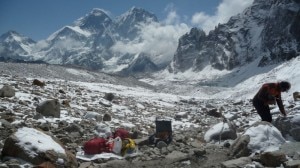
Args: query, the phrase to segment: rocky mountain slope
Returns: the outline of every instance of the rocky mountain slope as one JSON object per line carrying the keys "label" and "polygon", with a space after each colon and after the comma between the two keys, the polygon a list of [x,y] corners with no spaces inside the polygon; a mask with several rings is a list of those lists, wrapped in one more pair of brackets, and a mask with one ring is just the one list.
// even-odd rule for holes
{"label": "rocky mountain slope", "polygon": [[216,69],[223,70],[229,70],[246,65],[258,60],[258,67],[280,63],[295,57],[299,55],[300,42],[299,33],[299,21],[300,17],[299,13],[300,5],[299,1],[290,0],[284,1],[276,0],[269,2],[261,0],[255,0],[251,6],[245,9],[243,13],[237,15],[230,18],[228,22],[224,24],[220,24],[207,35],[200,29],[194,28],[188,33],[180,38],[178,47],[173,60],[169,67],[169,72],[183,72],[189,69],[199,72],[209,65]]}
{"label": "rocky mountain slope", "polygon": [[[50,65],[4,63],[0,67],[1,74],[0,79],[0,87],[9,86],[14,90],[15,94],[11,96],[4,96],[1,88],[0,115],[0,149],[6,149],[2,154],[1,165],[6,166],[33,166],[30,159],[23,161],[16,158],[7,157],[7,143],[11,143],[11,151],[16,147],[11,140],[14,133],[22,128],[32,128],[40,130],[56,139],[69,153],[68,157],[72,159],[67,162],[53,162],[58,165],[65,164],[78,165],[78,167],[135,167],[227,167],[237,166],[264,167],[263,165],[284,164],[288,166],[296,165],[300,158],[294,150],[300,144],[287,135],[287,140],[295,143],[288,143],[280,149],[279,153],[255,154],[249,155],[240,153],[240,146],[236,148],[233,142],[237,135],[242,136],[247,129],[252,127],[252,124],[259,120],[258,116],[253,109],[251,102],[247,99],[242,100],[234,99],[201,99],[201,97],[185,96],[169,93],[165,93],[142,84],[133,79],[130,81],[99,73],[95,73],[80,69],[68,68]],[[139,153],[132,157],[118,159],[101,157],[93,159],[87,156],[83,160],[82,149],[83,143],[92,138],[101,135],[104,127],[113,130],[120,127],[125,128],[131,132],[137,132],[136,141]],[[166,147],[156,147],[144,144],[148,138],[155,130],[155,121],[158,117],[172,120],[173,136],[173,142]],[[56,100],[60,105],[60,117],[43,116],[35,109],[47,100]],[[299,116],[299,101],[288,100],[285,104],[291,118],[286,121],[297,121],[295,117]],[[273,144],[273,139],[276,139],[282,135],[271,136],[270,131],[275,128],[266,126],[262,128],[271,128],[264,132],[256,133],[256,135],[268,135],[268,143],[261,141],[254,141],[257,145],[262,144]],[[37,78],[45,82],[45,87],[32,85],[32,81]],[[235,127],[236,135],[225,127],[226,123],[232,123]],[[209,137],[207,133],[212,127],[219,134]],[[278,163],[265,161],[264,157],[270,157],[274,158],[269,160],[278,160]],[[107,99],[106,93],[114,94],[114,99]],[[215,124],[223,126],[223,131],[214,128]],[[278,119],[277,123],[281,123],[277,112],[272,116]],[[51,153],[53,161],[57,157],[55,153]],[[285,133],[289,133],[290,128],[284,127]],[[283,156],[289,159],[275,159]],[[215,139],[210,142],[206,137]],[[295,124],[292,128],[299,128]],[[26,158],[23,154],[18,156]],[[287,126],[288,122],[281,125]],[[241,154],[236,156],[236,151]],[[276,148],[281,145],[275,144]],[[44,154],[49,157],[48,153]]]}

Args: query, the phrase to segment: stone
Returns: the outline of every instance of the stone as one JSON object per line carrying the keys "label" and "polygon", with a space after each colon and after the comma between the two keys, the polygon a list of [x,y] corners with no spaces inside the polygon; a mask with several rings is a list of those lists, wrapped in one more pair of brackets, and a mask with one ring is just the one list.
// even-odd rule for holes
{"label": "stone", "polygon": [[300,160],[289,160],[291,161],[287,161],[284,163],[284,167],[287,168],[300,168]]}
{"label": "stone", "polygon": [[250,150],[248,149],[248,145],[250,141],[250,136],[248,135],[244,135],[239,137],[233,142],[233,143],[230,148],[230,156],[233,157],[240,157],[249,156],[250,154]]}
{"label": "stone", "polygon": [[300,141],[300,127],[295,127],[297,128],[294,128],[290,130],[290,134],[293,138],[294,140],[299,141]]}
{"label": "stone", "polygon": [[242,157],[237,159],[231,160],[229,160],[221,163],[221,167],[224,168],[232,168],[243,167],[247,164],[251,163],[251,158],[247,157]]}
{"label": "stone", "polygon": [[56,99],[52,99],[54,100],[47,100],[41,103],[37,106],[36,111],[37,112],[43,115],[43,116],[50,117],[60,118],[60,104],[58,100]]}
{"label": "stone", "polygon": [[[3,157],[12,157],[19,158],[32,164],[37,165],[41,164],[48,161],[55,165],[60,164],[65,167],[77,167],[77,161],[74,155],[66,150],[59,144],[62,144],[50,136],[36,129],[24,127],[19,129],[13,134],[6,139],[3,147],[2,154]],[[48,149],[44,148],[40,149],[42,144],[53,145],[48,147]],[[28,136],[35,136],[35,138],[33,139],[28,138]],[[27,135],[28,131],[32,134]],[[37,141],[38,143],[34,142]],[[53,147],[53,149],[50,148]]]}
{"label": "stone", "polygon": [[112,101],[114,98],[115,97],[113,93],[105,93],[105,94],[104,98],[109,101]]}
{"label": "stone", "polygon": [[222,114],[218,112],[219,111],[215,108],[210,110],[207,112],[207,115],[219,118],[223,115]]}
{"label": "stone", "polygon": [[15,96],[15,90],[12,86],[6,85],[4,85],[0,90],[0,97],[11,97]]}
{"label": "stone", "polygon": [[37,79],[34,79],[32,83],[32,85],[41,86],[39,87],[44,87],[46,85],[44,81],[41,81]]}
{"label": "stone", "polygon": [[282,152],[276,151],[272,152],[268,152],[262,153],[260,157],[261,161],[263,164],[264,165],[268,167],[277,167],[284,163],[286,161],[287,161],[286,155]]}
{"label": "stone", "polygon": [[107,113],[106,112],[103,116],[103,121],[111,121],[112,119],[111,115],[110,115]]}

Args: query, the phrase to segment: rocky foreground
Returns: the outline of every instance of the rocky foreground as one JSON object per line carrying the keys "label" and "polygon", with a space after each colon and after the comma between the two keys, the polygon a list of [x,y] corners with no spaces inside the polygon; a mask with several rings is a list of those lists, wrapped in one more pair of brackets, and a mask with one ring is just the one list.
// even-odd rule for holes
{"label": "rocky foreground", "polygon": [[[246,148],[250,139],[241,135],[259,119],[252,106],[250,100],[239,101],[227,100],[204,100],[188,97],[161,93],[146,84],[142,84],[132,79],[131,84],[121,85],[124,81],[113,80],[108,75],[104,78],[86,78],[86,74],[79,74],[82,82],[59,77],[53,78],[42,73],[38,72],[39,76],[29,75],[22,75],[18,72],[10,73],[2,68],[0,79],[0,144],[1,156],[0,167],[30,167],[38,165],[36,161],[30,157],[18,147],[18,139],[12,136],[20,128],[28,127],[39,130],[50,136],[67,151],[63,162],[57,162],[58,154],[54,152],[39,153],[36,158],[40,158],[44,167],[50,166],[61,167],[138,167],[257,167],[300,167],[300,149],[299,138],[300,123],[293,122],[292,117],[300,114],[300,103],[296,101],[289,102],[288,110],[291,116],[290,120],[276,120],[276,124],[284,136],[292,138],[292,143],[282,145],[281,150],[267,153],[253,153]],[[88,161],[76,157],[82,150],[83,143],[92,138],[101,134],[101,129],[97,129],[104,126],[112,130],[122,127],[136,134],[135,140],[138,150],[137,155],[120,159],[108,158],[100,158]],[[155,118],[167,118],[172,120],[173,130],[173,142],[166,147],[157,147],[147,144],[148,137],[155,132]],[[223,122],[234,126],[212,137],[208,143],[204,138],[206,131],[215,125]],[[45,82],[44,86],[32,85],[33,80],[36,76],[40,80]],[[43,107],[41,104],[48,101],[55,102],[52,106]],[[78,74],[74,69],[74,80]],[[40,108],[49,113],[43,113]],[[267,123],[257,123],[268,125]]]}

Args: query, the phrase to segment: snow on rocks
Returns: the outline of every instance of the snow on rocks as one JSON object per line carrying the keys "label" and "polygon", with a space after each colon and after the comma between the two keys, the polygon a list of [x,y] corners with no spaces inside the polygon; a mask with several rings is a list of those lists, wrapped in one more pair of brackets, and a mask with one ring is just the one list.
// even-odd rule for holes
{"label": "snow on rocks", "polygon": [[[66,72],[57,67],[58,72],[45,75],[47,79],[41,79],[47,83],[43,88],[32,86],[32,79],[39,78],[43,75],[26,77],[24,73],[19,73],[23,76],[0,74],[0,86],[8,85],[13,87],[17,93],[12,97],[0,97],[0,147],[3,157],[3,147],[8,138],[20,129],[29,128],[43,131],[59,140],[63,148],[74,155],[82,153],[83,143],[96,136],[109,137],[114,130],[121,127],[125,128],[136,135],[135,140],[138,147],[139,155],[130,158],[118,160],[113,157],[107,158],[99,157],[92,160],[75,159],[79,166],[99,167],[107,165],[114,167],[126,166],[131,167],[147,167],[164,165],[166,167],[218,167],[224,162],[235,158],[227,155],[235,145],[230,138],[226,140],[217,138],[213,141],[204,141],[212,138],[212,131],[207,131],[213,128],[217,132],[226,130],[223,123],[224,118],[234,125],[237,137],[241,137],[256,122],[260,120],[249,100],[237,101],[218,99],[202,99],[186,96],[162,93],[158,90],[153,90],[145,84],[141,85],[136,81],[131,81],[124,85],[122,79],[109,76],[101,77],[100,73],[91,81],[90,75],[87,80],[82,76],[77,78],[73,76],[65,75]],[[173,139],[172,143],[160,149],[146,143],[149,136],[155,132],[155,118],[167,118],[172,121]],[[69,105],[60,106],[60,117],[44,116],[34,110],[37,106],[45,101],[56,99],[60,102],[68,99]],[[255,139],[255,134],[248,133],[242,144],[256,143],[263,147],[266,142],[261,139]],[[289,111],[291,116],[299,114],[299,102],[291,102]],[[250,166],[257,164],[258,160],[253,157],[250,150],[246,155],[234,155],[240,157],[245,156],[251,159]],[[0,164],[9,165],[15,164],[14,158],[4,160],[0,160]],[[266,129],[270,126],[261,126],[265,129],[252,129],[256,131],[262,130],[262,134],[273,132],[273,128]],[[300,159],[295,152],[289,161],[296,161]],[[51,74],[60,74],[61,79],[56,76],[51,79]],[[54,70],[50,64],[46,69],[50,72]],[[276,144],[273,137],[268,143]],[[211,115],[210,111],[219,113],[216,115]],[[114,98],[107,98],[109,92]],[[264,152],[265,148],[256,151]],[[282,142],[278,141],[278,148]],[[62,164],[62,159],[57,161]],[[11,73],[15,72],[14,68]]]}
{"label": "snow on rocks", "polygon": [[246,132],[242,135],[249,135],[250,137],[250,141],[248,145],[249,149],[253,152],[251,153],[261,152],[274,151],[278,150],[280,146],[286,142],[286,141],[282,136],[279,130],[271,124],[267,122],[258,122],[246,130]]}
{"label": "snow on rocks", "polygon": [[236,130],[229,126],[229,124],[225,122],[220,122],[222,123],[219,123],[210,128],[205,134],[204,136],[204,140],[207,142],[209,142],[213,140],[217,141],[222,140],[232,139],[233,140],[237,138]]}
{"label": "snow on rocks", "polygon": [[38,165],[44,162],[49,161],[55,165],[60,166],[72,167],[76,167],[77,163],[74,159],[74,155],[68,152],[68,154],[62,146],[57,142],[53,140],[51,136],[47,135],[44,133],[33,128],[24,127],[18,129],[14,134],[8,137],[5,141],[2,152],[2,157],[14,157],[22,159],[31,163],[34,165]]}

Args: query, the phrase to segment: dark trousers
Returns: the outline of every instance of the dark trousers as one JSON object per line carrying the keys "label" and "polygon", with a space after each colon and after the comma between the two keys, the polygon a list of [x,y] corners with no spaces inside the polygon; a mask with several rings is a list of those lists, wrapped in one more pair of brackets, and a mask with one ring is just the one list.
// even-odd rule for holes
{"label": "dark trousers", "polygon": [[268,105],[264,105],[266,104],[262,101],[256,98],[253,99],[253,104],[255,108],[260,116],[262,120],[262,121],[266,121],[271,123],[272,121],[272,116],[270,112],[270,109]]}

